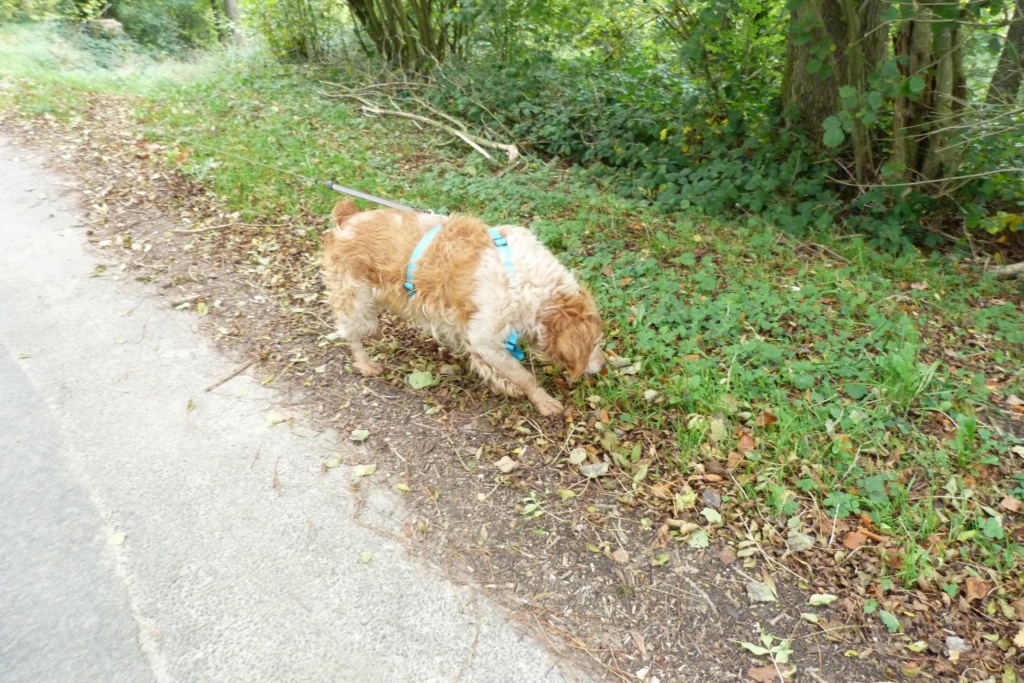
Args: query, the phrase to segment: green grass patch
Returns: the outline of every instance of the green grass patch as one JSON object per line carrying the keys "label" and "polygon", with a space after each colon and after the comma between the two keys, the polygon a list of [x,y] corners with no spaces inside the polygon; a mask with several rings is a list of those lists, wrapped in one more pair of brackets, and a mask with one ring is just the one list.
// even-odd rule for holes
{"label": "green grass patch", "polygon": [[729,464],[739,486],[735,492],[777,523],[818,510],[830,517],[864,519],[894,543],[883,570],[908,585],[955,562],[971,561],[1005,572],[1021,560],[1021,526],[998,506],[1004,495],[1024,499],[1023,449],[1001,410],[1005,396],[1024,396],[1024,320],[1021,285],[980,276],[958,265],[954,255],[892,254],[874,251],[860,238],[799,242],[756,220],[727,223],[697,215],[665,214],[604,188],[587,170],[529,161],[523,171],[498,175],[494,166],[449,140],[400,122],[368,119],[323,94],[323,84],[337,73],[271,66],[252,56],[224,52],[190,68],[156,63],[126,67],[85,60],[70,72],[61,66],[85,49],[69,38],[44,46],[33,29],[6,27],[0,37],[0,64],[14,63],[3,94],[5,104],[28,114],[74,112],[77,93],[98,88],[136,96],[141,131],[165,144],[169,162],[208,184],[248,220],[280,220],[282,216],[326,215],[336,197],[291,174],[339,182],[426,209],[477,212],[490,221],[524,221],[591,286],[606,316],[608,349],[629,362],[624,368],[572,390],[575,404],[582,409],[603,408],[609,415],[600,443],[620,467],[646,483],[672,480],[714,460]]}

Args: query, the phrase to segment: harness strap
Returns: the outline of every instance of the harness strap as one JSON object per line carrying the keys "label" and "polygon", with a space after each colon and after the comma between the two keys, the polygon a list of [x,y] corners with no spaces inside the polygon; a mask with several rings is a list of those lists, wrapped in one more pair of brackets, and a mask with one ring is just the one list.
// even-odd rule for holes
{"label": "harness strap", "polygon": [[[415,293],[414,278],[414,272],[418,265],[417,262],[443,226],[439,224],[424,235],[411,254],[404,286],[411,298]],[[518,283],[513,264],[511,250],[506,240],[496,228],[489,228],[488,232],[499,251],[503,264],[508,271],[511,284],[515,287]],[[503,344],[507,351],[518,361],[522,361],[525,356],[524,352],[518,345],[518,331],[512,329]]]}
{"label": "harness strap", "polygon": [[[489,234],[497,247],[503,263],[509,274],[510,283],[513,287],[518,286],[518,279],[515,272],[513,263],[511,250],[505,237],[501,235],[498,229],[493,227],[488,229]],[[514,328],[510,332],[503,345],[515,359],[519,361],[523,360],[525,356],[524,352],[518,345],[518,332]]]}
{"label": "harness strap", "polygon": [[406,279],[404,285],[410,297],[415,294],[414,287],[414,271],[418,266],[417,262],[431,242],[441,229],[442,225],[438,224],[423,236],[415,248],[411,255],[409,264],[407,270]]}

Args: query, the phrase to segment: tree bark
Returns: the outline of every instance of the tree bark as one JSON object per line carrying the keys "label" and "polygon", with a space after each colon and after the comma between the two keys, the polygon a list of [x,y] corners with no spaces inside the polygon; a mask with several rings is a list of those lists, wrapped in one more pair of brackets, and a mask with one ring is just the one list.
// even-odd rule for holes
{"label": "tree bark", "polygon": [[[838,111],[839,103],[838,88],[843,85],[853,85],[861,94],[866,84],[865,79],[880,63],[884,57],[889,33],[880,18],[888,0],[801,0],[791,14],[782,87],[782,103],[795,108],[798,124],[813,138],[820,138],[824,120]],[[851,76],[860,82],[851,82]]]}
{"label": "tree bark", "polygon": [[243,43],[243,36],[240,30],[241,23],[240,22],[241,19],[237,0],[224,0],[224,13],[227,19],[230,23],[229,33],[229,37],[232,42],[239,45]]}
{"label": "tree bark", "polygon": [[1016,101],[1024,75],[1024,0],[1017,0],[1009,29],[1001,51],[999,61],[990,83],[986,99],[986,105],[1012,104]]}
{"label": "tree bark", "polygon": [[956,5],[956,0],[918,0],[914,17],[902,24],[895,40],[895,52],[900,64],[900,73],[906,81],[906,90],[894,100],[892,160],[907,181],[939,180],[954,176],[960,160],[958,124],[966,93],[966,84],[962,61],[962,40],[957,22],[943,20],[940,12]]}

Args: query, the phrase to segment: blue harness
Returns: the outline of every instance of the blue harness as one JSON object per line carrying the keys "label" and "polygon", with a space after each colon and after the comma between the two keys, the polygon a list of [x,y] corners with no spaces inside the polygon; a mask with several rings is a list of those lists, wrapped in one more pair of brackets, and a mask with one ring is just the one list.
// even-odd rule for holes
{"label": "blue harness", "polygon": [[[415,293],[414,282],[414,272],[418,266],[417,262],[431,242],[442,228],[441,223],[426,233],[417,245],[411,254],[404,286],[411,298]],[[511,282],[515,285],[517,281],[512,260],[511,250],[505,238],[500,233],[497,228],[489,228],[488,232],[498,249],[504,265],[508,271]],[[506,339],[503,345],[515,359],[521,361],[525,355],[523,351],[518,345],[518,332],[512,329]]]}

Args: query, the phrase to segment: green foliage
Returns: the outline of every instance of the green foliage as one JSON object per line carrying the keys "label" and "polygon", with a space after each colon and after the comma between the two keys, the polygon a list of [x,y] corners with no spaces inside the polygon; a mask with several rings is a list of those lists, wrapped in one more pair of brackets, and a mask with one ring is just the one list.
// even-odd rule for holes
{"label": "green foliage", "polygon": [[217,41],[217,20],[209,2],[202,0],[114,0],[111,4],[110,14],[122,22],[126,33],[141,44],[168,53],[179,53],[187,49],[212,45]]}
{"label": "green foliage", "polygon": [[331,55],[339,40],[343,4],[342,0],[243,0],[245,21],[262,35],[274,56],[280,59],[320,61]]}
{"label": "green foliage", "polygon": [[64,0],[0,0],[0,22],[35,20],[50,18],[56,15]]}

